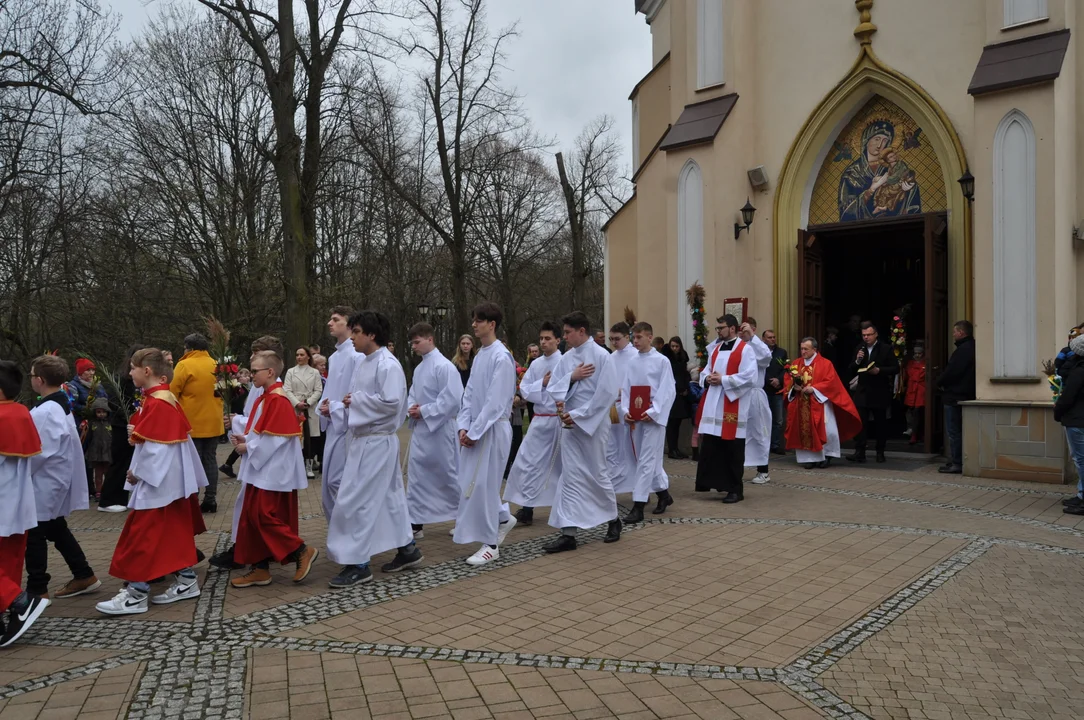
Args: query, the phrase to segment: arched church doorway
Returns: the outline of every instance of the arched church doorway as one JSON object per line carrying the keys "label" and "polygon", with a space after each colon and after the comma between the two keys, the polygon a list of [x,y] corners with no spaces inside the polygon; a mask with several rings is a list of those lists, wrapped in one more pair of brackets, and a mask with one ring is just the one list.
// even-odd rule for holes
{"label": "arched church doorway", "polygon": [[[891,345],[902,367],[890,416],[890,447],[933,452],[941,447],[941,405],[934,381],[947,359],[949,285],[948,266],[948,221],[945,176],[934,149],[923,137],[923,128],[902,109],[884,97],[874,96],[858,111],[835,138],[817,173],[809,200],[808,226],[797,235],[798,317],[799,333],[820,339],[823,354],[833,360],[845,384],[856,375],[855,358],[860,341],[859,321],[869,320],[879,329],[879,341]],[[915,358],[916,347],[922,349],[922,359]]]}

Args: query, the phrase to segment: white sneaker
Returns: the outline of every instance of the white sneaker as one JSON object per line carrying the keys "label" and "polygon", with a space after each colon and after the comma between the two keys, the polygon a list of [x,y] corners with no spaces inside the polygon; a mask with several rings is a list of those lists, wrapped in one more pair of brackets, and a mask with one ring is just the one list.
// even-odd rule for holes
{"label": "white sneaker", "polygon": [[510,531],[514,528],[517,523],[516,517],[510,515],[510,518],[507,522],[499,523],[498,530],[498,546],[502,545]]}
{"label": "white sneaker", "polygon": [[770,477],[768,473],[759,473],[750,481],[754,484],[761,485],[769,483]]}
{"label": "white sneaker", "polygon": [[196,598],[200,596],[201,592],[196,578],[187,579],[177,576],[174,581],[165,593],[150,597],[150,603],[158,605],[169,604],[177,601]]}
{"label": "white sneaker", "polygon": [[449,531],[449,535],[452,536],[454,536],[456,528],[454,525]]}
{"label": "white sneaker", "polygon": [[424,530],[419,530],[414,532],[413,531],[413,536],[414,540],[419,540],[424,539]]}
{"label": "white sneaker", "polygon": [[491,548],[487,545],[482,545],[479,550],[465,561],[472,566],[481,566],[499,558],[499,548]]}
{"label": "white sneaker", "polygon": [[315,474],[313,470],[313,464],[312,460],[305,461],[306,471],[306,477],[309,479],[315,479]]}
{"label": "white sneaker", "polygon": [[124,512],[128,509],[127,506],[121,505],[113,505],[109,506],[99,506],[98,509],[99,512],[113,513],[117,513]]}
{"label": "white sneaker", "polygon": [[110,615],[117,615],[140,614],[148,611],[148,596],[143,594],[142,598],[137,598],[129,588],[125,587],[112,599],[98,603],[95,607],[99,612]]}

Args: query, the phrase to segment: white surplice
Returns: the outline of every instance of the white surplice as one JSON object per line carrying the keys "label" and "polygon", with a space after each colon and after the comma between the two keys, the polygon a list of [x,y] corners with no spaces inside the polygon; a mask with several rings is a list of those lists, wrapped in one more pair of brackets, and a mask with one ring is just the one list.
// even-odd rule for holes
{"label": "white surplice", "polygon": [[407,420],[412,431],[407,462],[407,504],[411,521],[415,524],[439,523],[456,519],[460,497],[457,472],[458,440],[456,421],[463,393],[463,385],[457,368],[435,348],[422,357],[422,361],[414,371],[413,381],[407,399],[407,409],[418,404],[422,420]]}
{"label": "white surplice", "polygon": [[[615,396],[614,408],[619,421],[613,424],[611,415],[610,440],[607,446],[607,463],[615,493],[632,492],[635,484],[635,475],[636,461],[634,455],[628,426],[622,422],[620,412],[621,399]],[[624,385],[625,375],[632,360],[639,353],[630,342],[625,347],[610,354],[610,360],[613,364],[618,386],[618,394]]]}
{"label": "white surplice", "polygon": [[738,411],[736,439],[745,439],[747,435],[747,426],[752,404],[749,399],[756,384],[759,373],[756,356],[751,347],[747,347],[742,350],[737,373],[728,374],[727,370],[730,357],[743,344],[743,340],[737,339],[730,350],[720,350],[709,355],[707,364],[700,374],[700,382],[702,386],[707,376],[716,371],[722,376],[722,384],[707,386],[702,416],[698,430],[700,434],[722,437],[724,397],[732,402],[738,401]]}
{"label": "white surplice", "polygon": [[457,430],[466,430],[468,438],[474,441],[474,447],[460,447],[457,473],[460,495],[459,506],[453,540],[457,544],[478,543],[497,546],[498,528],[502,505],[500,490],[511,445],[511,425],[509,419],[515,392],[516,366],[512,355],[500,341],[481,348],[473,363],[457,420]]}
{"label": "white surplice", "polygon": [[[564,354],[547,388],[554,401],[564,401],[566,411],[576,423],[571,428],[561,429],[562,465],[548,524],[557,528],[590,528],[617,518],[617,503],[606,459],[607,446],[610,440],[610,411],[619,389],[615,365],[610,362],[611,354],[590,340]],[[590,378],[573,382],[570,374],[581,364],[594,364],[594,373]]]}
{"label": "white surplice", "polygon": [[61,404],[53,400],[46,400],[30,411],[41,440],[42,452],[30,458],[36,502],[38,522],[45,522],[57,518],[67,517],[72,511],[88,509],[89,505],[89,494],[84,456],[74,418]]}
{"label": "white surplice", "polygon": [[755,333],[749,342],[746,351],[752,350],[757,360],[757,378],[755,387],[748,393],[749,412],[746,429],[746,438],[744,467],[760,467],[769,465],[772,424],[772,417],[767,395],[763,388],[767,369],[773,361],[772,351]]}
{"label": "white surplice", "polygon": [[526,401],[534,404],[534,414],[509,473],[503,496],[504,501],[531,508],[552,506],[554,493],[561,470],[560,441],[563,434],[554,401],[542,383],[546,374],[551,372],[551,381],[562,356],[559,350],[548,356],[540,356],[531,362],[520,382],[519,393]]}
{"label": "white surplice", "polygon": [[645,412],[650,421],[644,420],[638,422],[632,427],[622,421],[625,433],[631,440],[633,459],[632,490],[634,502],[646,502],[651,492],[660,492],[668,489],[668,477],[663,468],[663,454],[666,427],[671,407],[676,397],[676,384],[670,360],[652,348],[645,352],[637,352],[627,366],[621,394],[620,416],[623,420],[631,411],[631,389],[635,386],[650,386],[650,404]]}
{"label": "white surplice", "polygon": [[397,431],[403,422],[407,406],[407,387],[402,365],[385,347],[380,349],[359,361],[350,392],[351,403],[348,409],[347,459],[328,527],[327,550],[331,560],[343,565],[360,565],[368,562],[376,554],[409,545],[413,538],[400,463]]}
{"label": "white surplice", "polygon": [[247,451],[242,456],[238,479],[243,485],[250,485],[267,491],[288,492],[305,489],[308,485],[304,463],[301,437],[257,433],[254,429],[259,422],[265,407],[266,401],[254,409],[249,431],[243,435]]}
{"label": "white surplice", "polygon": [[37,508],[31,471],[31,458],[0,455],[0,497],[4,498],[0,506],[0,537],[9,537],[21,534],[37,526]]}
{"label": "white surplice", "polygon": [[145,510],[162,508],[179,499],[190,497],[208,484],[197,450],[190,436],[184,443],[162,443],[145,441],[135,446],[129,470],[139,480],[134,485],[126,482],[125,489],[130,492],[128,506],[132,510]]}
{"label": "white surplice", "polygon": [[324,400],[328,400],[330,416],[320,415],[321,428],[325,434],[323,456],[321,460],[322,505],[326,519],[330,519],[346,461],[347,418],[342,399],[350,392],[352,381],[358,365],[365,356],[355,350],[352,339],[348,338],[336,345],[335,351],[328,359],[328,374],[321,398],[317,404],[317,410]]}
{"label": "white surplice", "polygon": [[[830,457],[841,458],[841,446],[838,428],[834,413],[833,403],[822,393],[814,388],[813,397],[824,406],[824,418],[826,434],[826,440],[820,451],[813,451],[800,449],[796,450],[796,461],[800,464],[821,462]],[[805,366],[810,366],[816,358],[816,353],[811,359],[802,359]],[[788,398],[793,399],[795,389],[792,385]]]}

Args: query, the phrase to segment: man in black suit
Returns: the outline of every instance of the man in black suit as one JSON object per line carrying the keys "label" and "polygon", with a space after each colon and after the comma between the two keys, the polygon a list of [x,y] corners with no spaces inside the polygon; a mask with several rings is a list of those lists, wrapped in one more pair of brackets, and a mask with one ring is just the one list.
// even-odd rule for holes
{"label": "man in black suit", "polygon": [[851,374],[857,377],[857,383],[852,392],[854,401],[863,419],[863,430],[855,439],[855,453],[846,457],[851,462],[866,462],[866,446],[868,435],[873,434],[876,444],[876,462],[886,462],[884,453],[887,437],[886,415],[893,397],[893,379],[901,370],[889,344],[879,342],[877,329],[871,322],[861,322],[861,341],[850,368]]}

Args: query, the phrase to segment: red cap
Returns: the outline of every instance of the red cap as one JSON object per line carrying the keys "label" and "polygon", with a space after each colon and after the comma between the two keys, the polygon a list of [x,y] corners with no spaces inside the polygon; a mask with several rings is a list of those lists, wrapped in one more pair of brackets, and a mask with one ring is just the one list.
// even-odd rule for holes
{"label": "red cap", "polygon": [[79,358],[75,364],[76,374],[80,375],[89,370],[95,370],[96,368],[93,362],[85,358]]}

